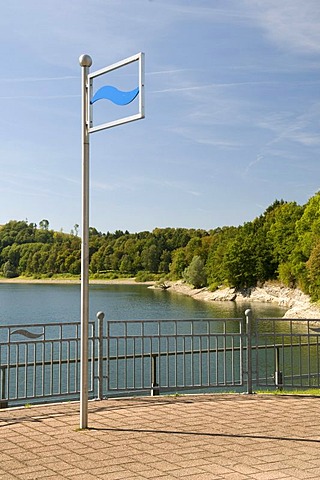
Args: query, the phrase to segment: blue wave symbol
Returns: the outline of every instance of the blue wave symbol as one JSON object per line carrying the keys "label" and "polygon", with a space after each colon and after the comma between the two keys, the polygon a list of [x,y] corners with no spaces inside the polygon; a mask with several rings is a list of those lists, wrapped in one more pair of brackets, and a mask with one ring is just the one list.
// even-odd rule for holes
{"label": "blue wave symbol", "polygon": [[109,100],[118,105],[127,105],[135,99],[139,93],[139,89],[138,87],[131,91],[123,91],[119,90],[115,87],[111,86],[104,86],[97,90],[97,91],[92,98],[90,102],[92,104],[99,100],[104,99]]}

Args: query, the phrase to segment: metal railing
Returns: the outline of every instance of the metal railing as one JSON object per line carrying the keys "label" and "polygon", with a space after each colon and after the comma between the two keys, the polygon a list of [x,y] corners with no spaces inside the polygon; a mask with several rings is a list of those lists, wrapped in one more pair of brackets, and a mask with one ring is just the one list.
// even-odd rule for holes
{"label": "metal railing", "polygon": [[231,319],[171,320],[111,321],[107,322],[107,341],[108,359],[107,388],[108,392],[122,392],[151,390],[151,395],[166,391],[175,391],[221,387],[239,387],[244,385],[243,353],[244,349],[243,344],[244,339],[243,318]]}
{"label": "metal railing", "polygon": [[[253,319],[251,310],[247,310],[244,318],[217,319],[105,321],[103,312],[97,313],[97,322],[89,322],[88,389],[90,398],[101,399],[108,396],[133,394],[138,392],[151,394],[184,392],[197,390],[201,392],[230,389],[252,393],[254,387],[280,388],[285,387],[320,387],[320,331],[315,320],[298,320],[278,318]],[[0,408],[27,403],[73,399],[79,399],[80,381],[80,323],[50,324],[0,326]]]}
{"label": "metal railing", "polygon": [[[47,324],[25,325],[0,326],[0,369],[1,373],[0,390],[0,401],[2,406],[30,402],[59,399],[76,398],[79,392],[80,344],[80,323],[64,323],[62,324]],[[95,331],[95,323],[91,322],[89,326],[89,391],[93,392],[94,387]]]}
{"label": "metal railing", "polygon": [[258,386],[284,388],[282,387],[295,388],[305,388],[320,387],[320,320],[311,319],[257,318],[255,321],[255,327],[253,335],[255,344],[252,352],[252,356],[254,360],[254,368],[256,375],[255,384]]}

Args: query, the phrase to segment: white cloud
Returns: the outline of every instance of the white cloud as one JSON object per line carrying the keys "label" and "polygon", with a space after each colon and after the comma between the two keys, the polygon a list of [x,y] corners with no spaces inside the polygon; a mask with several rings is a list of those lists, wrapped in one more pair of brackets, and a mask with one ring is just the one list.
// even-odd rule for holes
{"label": "white cloud", "polygon": [[246,0],[247,8],[255,14],[257,20],[262,28],[266,31],[268,38],[280,48],[305,54],[310,53],[320,53],[320,4],[319,0],[253,0]]}
{"label": "white cloud", "polygon": [[293,112],[279,112],[272,114],[269,118],[265,118],[260,121],[260,127],[273,131],[275,135],[266,145],[266,147],[276,144],[282,141],[287,141],[296,142],[308,147],[316,146],[320,146],[320,140],[317,125],[319,125],[320,104],[314,103],[304,111],[294,115]]}
{"label": "white cloud", "polygon": [[28,82],[41,82],[67,80],[73,79],[71,80],[77,79],[80,77],[78,76],[62,76],[60,77],[28,77],[4,78],[0,78],[0,82],[8,83],[15,82],[21,82],[25,83]]}

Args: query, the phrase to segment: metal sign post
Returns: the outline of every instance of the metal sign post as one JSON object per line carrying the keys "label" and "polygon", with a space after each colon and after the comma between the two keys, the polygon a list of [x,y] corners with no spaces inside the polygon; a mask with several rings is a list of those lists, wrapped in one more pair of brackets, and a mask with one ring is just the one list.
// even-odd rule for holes
{"label": "metal sign post", "polygon": [[[88,428],[88,340],[89,318],[89,135],[94,132],[137,120],[141,119],[145,117],[144,99],[144,53],[140,53],[103,69],[97,71],[90,74],[89,69],[92,64],[92,60],[90,56],[85,54],[80,56],[79,61],[82,71],[82,231],[81,254],[81,351],[80,374],[80,429],[84,429]],[[134,62],[138,62],[139,68],[139,86],[130,91],[126,92],[120,90],[113,86],[104,86],[100,88],[92,95],[93,89],[93,80],[96,78]],[[93,119],[93,104],[98,101],[103,99],[108,100],[118,105],[124,106],[134,101],[138,96],[139,100],[139,109],[138,113],[94,126]]]}

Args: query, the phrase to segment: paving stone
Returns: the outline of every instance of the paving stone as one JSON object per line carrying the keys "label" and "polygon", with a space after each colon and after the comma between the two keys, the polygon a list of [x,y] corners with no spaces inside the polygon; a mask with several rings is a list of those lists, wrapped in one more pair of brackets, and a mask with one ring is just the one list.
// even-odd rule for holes
{"label": "paving stone", "polygon": [[311,397],[259,395],[250,396],[210,394],[175,397],[149,397],[126,399],[110,399],[97,402],[89,402],[89,429],[78,430],[79,403],[38,406],[28,408],[1,410],[0,427],[0,480],[50,478],[57,480],[111,480],[158,479],[211,480],[218,479],[233,480],[252,479],[256,480],[320,478],[320,416],[319,399]]}

